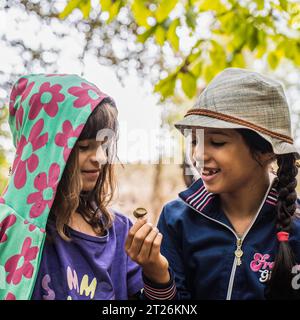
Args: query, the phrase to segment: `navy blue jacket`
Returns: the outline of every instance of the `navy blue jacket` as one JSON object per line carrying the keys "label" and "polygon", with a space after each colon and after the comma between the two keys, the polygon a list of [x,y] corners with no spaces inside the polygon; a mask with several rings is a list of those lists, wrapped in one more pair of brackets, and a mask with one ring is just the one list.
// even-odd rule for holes
{"label": "navy blue jacket", "polygon": [[[278,245],[275,226],[276,216],[276,206],[278,194],[276,187],[276,180],[271,184],[253,222],[241,240],[230,223],[220,206],[220,200],[218,195],[207,192],[201,178],[188,189],[179,194],[179,199],[172,201],[164,207],[158,223],[158,227],[163,236],[161,252],[168,260],[176,283],[178,299],[264,299],[265,286],[273,266],[274,259]],[[300,219],[295,217],[289,242],[293,249],[298,263],[300,262]],[[242,257],[238,257],[242,250]]]}

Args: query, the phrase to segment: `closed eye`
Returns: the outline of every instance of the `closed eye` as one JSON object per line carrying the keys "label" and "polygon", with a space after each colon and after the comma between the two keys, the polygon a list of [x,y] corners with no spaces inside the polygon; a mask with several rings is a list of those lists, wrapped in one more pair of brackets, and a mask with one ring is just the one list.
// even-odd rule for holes
{"label": "closed eye", "polygon": [[220,147],[226,144],[226,142],[215,142],[211,141],[211,143],[213,146]]}
{"label": "closed eye", "polygon": [[88,146],[80,146],[79,144],[79,150],[84,151],[88,149],[90,147]]}

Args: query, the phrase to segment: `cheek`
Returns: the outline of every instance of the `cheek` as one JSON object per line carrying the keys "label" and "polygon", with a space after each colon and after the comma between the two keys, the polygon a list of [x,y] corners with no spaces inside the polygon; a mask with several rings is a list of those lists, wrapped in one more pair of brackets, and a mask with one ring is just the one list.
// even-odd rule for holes
{"label": "cheek", "polygon": [[86,156],[82,153],[80,154],[79,155],[78,161],[79,167],[80,168],[81,168],[85,162],[86,160]]}

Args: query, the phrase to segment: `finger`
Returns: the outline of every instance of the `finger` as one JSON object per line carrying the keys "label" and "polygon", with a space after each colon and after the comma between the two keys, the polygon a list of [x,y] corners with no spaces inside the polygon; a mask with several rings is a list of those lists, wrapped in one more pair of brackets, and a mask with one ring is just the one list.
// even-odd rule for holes
{"label": "finger", "polygon": [[140,250],[139,257],[142,260],[148,260],[150,254],[154,239],[156,238],[159,231],[157,228],[153,228],[147,236],[144,241],[142,245]]}
{"label": "finger", "polygon": [[152,230],[153,229],[153,225],[150,223],[146,223],[136,232],[129,248],[128,249],[133,257],[137,257],[139,255],[140,251],[140,250],[145,239]]}
{"label": "finger", "polygon": [[146,218],[140,218],[142,219],[138,219],[134,225],[130,228],[125,244],[125,248],[127,251],[130,247],[132,243],[134,237],[137,231],[145,224],[146,224],[147,220]]}
{"label": "finger", "polygon": [[152,245],[150,254],[149,255],[149,259],[154,259],[159,256],[160,252],[161,242],[162,244],[163,235],[159,232],[154,240]]}

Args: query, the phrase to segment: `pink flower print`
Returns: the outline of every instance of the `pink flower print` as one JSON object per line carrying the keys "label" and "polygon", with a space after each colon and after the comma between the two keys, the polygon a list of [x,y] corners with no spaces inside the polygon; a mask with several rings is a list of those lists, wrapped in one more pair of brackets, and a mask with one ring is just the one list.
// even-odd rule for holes
{"label": "pink flower print", "polygon": [[76,140],[79,136],[84,126],[84,124],[80,125],[74,130],[70,121],[68,120],[67,120],[63,123],[62,128],[62,133],[58,133],[55,138],[55,144],[59,146],[64,148],[63,155],[65,162],[66,162],[74,144],[74,141],[72,141],[72,138]]}
{"label": "pink flower print", "polygon": [[25,219],[24,224],[28,225],[26,224],[29,224],[29,227],[28,228],[30,232],[32,232],[37,228],[34,224],[30,224],[28,220],[26,220]]}
{"label": "pink flower print", "polygon": [[47,205],[50,209],[52,203],[54,199],[56,189],[59,182],[60,168],[58,164],[54,163],[50,166],[48,177],[45,172],[41,173],[35,178],[34,182],[34,186],[38,191],[30,194],[27,198],[27,204],[33,204],[30,211],[30,217],[35,218],[39,217],[43,212]]}
{"label": "pink flower print", "polygon": [[77,98],[74,102],[73,106],[76,108],[81,108],[87,106],[89,103],[92,111],[99,103],[99,101],[107,96],[96,87],[83,82],[80,87],[72,87],[68,89],[68,92],[74,96],[78,97]]}
{"label": "pink flower print", "polygon": [[39,92],[33,95],[32,96],[29,102],[30,106],[30,109],[28,117],[31,120],[35,119],[43,107],[47,114],[51,117],[55,117],[58,111],[58,103],[63,101],[66,97],[60,93],[62,86],[58,84],[51,86],[50,82],[46,82],[41,85]]}
{"label": "pink flower print", "polygon": [[34,82],[31,82],[28,86],[28,80],[25,78],[21,78],[18,82],[14,87],[11,94],[10,98],[9,107],[9,112],[11,116],[14,116],[17,110],[13,107],[15,107],[15,103],[18,96],[21,96],[21,99],[20,104],[26,99],[31,91],[32,87],[34,86]]}
{"label": "pink flower print", "polygon": [[4,220],[0,222],[0,243],[1,243],[5,242],[8,238],[6,234],[6,232],[16,221],[16,216],[14,214],[10,214],[10,215],[3,219]]}
{"label": "pink flower print", "polygon": [[15,295],[9,292],[6,297],[5,300],[16,300],[16,299]]}
{"label": "pink flower print", "polygon": [[24,114],[24,110],[22,106],[19,106],[21,107],[17,110],[16,115],[16,129],[18,130],[22,127]]}
{"label": "pink flower print", "polygon": [[13,283],[14,285],[19,284],[23,276],[29,279],[32,277],[34,269],[33,265],[31,264],[31,260],[34,260],[36,258],[38,251],[38,246],[31,247],[31,238],[27,237],[24,241],[22,248],[21,253],[13,256],[8,259],[5,265],[5,269],[8,273],[6,280],[8,284]]}
{"label": "pink flower print", "polygon": [[0,204],[5,204],[5,199],[2,197],[0,197]]}
{"label": "pink flower print", "polygon": [[28,140],[22,135],[17,148],[16,157],[14,161],[12,171],[14,173],[14,183],[16,188],[18,189],[22,188],[25,184],[27,179],[26,168],[28,169],[31,174],[38,166],[39,162],[39,157],[33,152],[43,147],[47,143],[48,139],[48,133],[40,135],[43,129],[45,120],[41,119],[36,122],[31,131]]}

